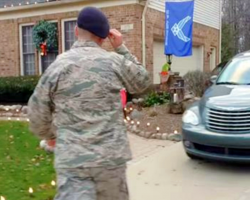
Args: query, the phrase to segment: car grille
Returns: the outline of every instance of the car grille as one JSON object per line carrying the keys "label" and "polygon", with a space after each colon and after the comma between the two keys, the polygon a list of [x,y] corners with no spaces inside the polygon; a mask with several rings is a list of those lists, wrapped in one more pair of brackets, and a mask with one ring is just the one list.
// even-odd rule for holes
{"label": "car grille", "polygon": [[245,111],[230,111],[213,109],[209,109],[208,111],[207,122],[207,128],[210,130],[223,133],[249,133],[250,131],[250,112],[249,110]]}
{"label": "car grille", "polygon": [[221,155],[236,156],[249,157],[250,155],[250,149],[245,149],[233,148],[217,147],[205,145],[194,143],[193,144],[195,149],[200,151],[208,153]]}

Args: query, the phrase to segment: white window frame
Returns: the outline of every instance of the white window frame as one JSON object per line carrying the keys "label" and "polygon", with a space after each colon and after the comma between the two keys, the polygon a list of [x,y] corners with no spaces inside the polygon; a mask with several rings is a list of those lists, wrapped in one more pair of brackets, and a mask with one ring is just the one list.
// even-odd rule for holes
{"label": "white window frame", "polygon": [[23,41],[22,28],[26,26],[33,26],[36,24],[34,23],[23,23],[25,24],[20,24],[19,27],[19,34],[20,50],[20,60],[21,72],[21,76],[24,76],[24,65],[23,60],[24,62],[23,55]]}
{"label": "white window frame", "polygon": [[69,18],[65,19],[62,19],[61,24],[62,27],[61,28],[62,32],[61,30],[62,34],[62,52],[65,52],[65,22],[71,21],[75,21],[73,20],[77,21],[77,18]]}
{"label": "white window frame", "polygon": [[[39,66],[39,75],[40,75],[44,74],[42,72],[42,57],[40,53],[38,52]],[[56,23],[59,24],[59,21],[57,20],[49,20],[48,22],[52,23]],[[59,39],[58,41],[58,55],[59,53]],[[59,32],[59,29],[58,30]]]}

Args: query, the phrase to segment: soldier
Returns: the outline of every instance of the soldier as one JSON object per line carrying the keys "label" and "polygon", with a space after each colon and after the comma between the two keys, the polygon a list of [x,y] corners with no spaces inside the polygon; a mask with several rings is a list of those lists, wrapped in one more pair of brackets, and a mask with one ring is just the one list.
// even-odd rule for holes
{"label": "soldier", "polygon": [[[120,32],[116,30],[110,30],[109,22],[104,14],[96,8],[89,7],[82,10],[79,14],[75,33],[78,39],[70,50],[58,56],[42,76],[32,96],[29,101],[29,109],[30,127],[31,131],[42,139],[49,140],[56,139],[55,156],[55,167],[57,174],[57,180],[58,190],[55,200],[129,200],[126,178],[126,162],[131,159],[131,154],[123,117],[122,106],[120,96],[120,90],[124,88],[131,94],[139,93],[147,89],[151,82],[148,73],[145,69],[129,51],[123,43],[122,36]],[[109,52],[101,48],[103,42],[108,37],[116,52]]]}

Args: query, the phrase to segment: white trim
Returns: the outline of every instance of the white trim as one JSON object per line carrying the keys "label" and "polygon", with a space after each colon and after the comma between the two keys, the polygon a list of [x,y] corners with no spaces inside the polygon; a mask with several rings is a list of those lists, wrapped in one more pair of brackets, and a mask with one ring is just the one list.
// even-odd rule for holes
{"label": "white trim", "polygon": [[[42,60],[41,55],[38,51],[38,56],[39,64],[38,62],[39,66],[39,75],[40,75],[44,74],[42,72]],[[56,20],[50,20],[47,22],[53,23],[57,23],[57,27],[59,23],[58,22],[60,21]],[[59,46],[58,48],[58,54],[59,52]],[[58,42],[59,44],[59,41]]]}
{"label": "white trim", "polygon": [[39,75],[42,75],[42,59],[40,54],[38,51],[38,59],[39,71]]}
{"label": "white trim", "polygon": [[[216,17],[216,21],[213,21],[214,19],[210,17],[211,13],[206,11],[209,11],[206,9],[212,9],[210,8],[212,7],[208,8],[204,7],[205,4],[210,1],[212,2],[216,2],[221,0],[194,0],[194,10],[193,21],[196,23],[200,24],[217,29],[218,30],[220,29],[219,24],[219,19],[218,22]],[[165,2],[184,2],[193,1],[191,0],[154,0],[150,3],[149,7],[155,10],[165,13]],[[200,9],[205,9],[205,11],[201,12],[203,11]],[[218,8],[211,8],[213,9],[217,9]],[[214,16],[216,15],[211,15]],[[202,5],[203,3],[204,5]]]}
{"label": "white trim", "polygon": [[221,61],[222,57],[221,53],[222,55],[222,2],[223,1],[219,0],[220,2],[220,31],[219,46],[219,64]]}
{"label": "white trim", "polygon": [[33,5],[21,7],[5,8],[0,9],[0,20],[13,19],[14,19],[37,16],[42,16],[52,14],[65,13],[77,11],[80,11],[83,7],[90,6],[101,8],[109,7],[126,5],[135,4],[137,3],[137,0],[109,0],[103,1],[105,0],[99,1],[79,0],[75,1],[71,0],[73,1],[61,2],[63,1],[57,2],[46,3],[39,5]]}
{"label": "white trim", "polygon": [[61,22],[61,28],[62,42],[62,52],[65,52],[65,22],[77,20],[77,18],[69,18],[65,19],[62,19]]}
{"label": "white trim", "polygon": [[35,24],[33,23],[28,23],[24,24],[20,24],[19,27],[19,43],[20,47],[19,45],[20,49],[20,62],[21,72],[21,76],[24,76],[24,72],[23,57],[23,42],[22,31],[22,27],[27,26],[31,26]]}
{"label": "white trim", "polygon": [[205,70],[204,66],[205,68],[204,63],[205,63],[204,60],[204,56],[205,52],[204,49],[205,49],[204,45],[201,45],[197,47],[201,48],[201,53],[202,51],[201,56],[201,58],[202,62],[200,68],[201,71],[204,71]]}
{"label": "white trim", "polygon": [[142,15],[142,62],[144,67],[147,68],[146,63],[146,27],[145,29],[146,25],[146,16],[145,18],[147,11],[148,7],[150,3],[150,0],[147,0],[146,2],[146,6],[145,4],[144,9]]}
{"label": "white trim", "polygon": [[210,66],[210,70],[211,72],[214,68],[215,70],[216,65],[217,61],[216,63],[217,53],[217,48],[215,47],[210,47],[211,51],[211,53],[209,58],[210,64],[209,62]]}

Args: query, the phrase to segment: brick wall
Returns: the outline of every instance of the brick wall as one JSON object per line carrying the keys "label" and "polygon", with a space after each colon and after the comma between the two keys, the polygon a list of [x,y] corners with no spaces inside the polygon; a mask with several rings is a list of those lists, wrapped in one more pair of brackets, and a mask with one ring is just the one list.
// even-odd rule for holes
{"label": "brick wall", "polygon": [[17,53],[18,45],[18,28],[16,25],[15,20],[6,20],[0,22],[0,46],[1,44],[0,53],[0,76],[4,76],[17,75],[19,74],[17,66],[18,65],[19,57]]}
{"label": "brick wall", "polygon": [[217,65],[219,62],[219,51],[220,45],[219,41],[220,35],[220,31],[216,29],[199,24],[195,23],[194,25],[193,38],[193,44],[198,46],[203,45],[204,47],[204,69],[205,71],[209,71],[210,69],[210,63],[209,52],[211,51],[210,48],[212,47],[216,48],[217,52],[216,53],[216,61]]}
{"label": "brick wall", "polygon": [[[128,6],[124,6],[112,7],[103,9],[104,12],[108,17],[110,21],[111,28],[114,28],[120,30],[121,26],[122,25],[129,24],[133,24],[133,30],[129,30],[128,32],[121,32],[123,33],[123,37],[126,45],[133,54],[137,56],[140,61],[142,56],[141,48],[142,44],[141,43],[142,39],[141,41],[142,36],[141,31],[142,27],[141,20],[143,9],[143,7],[139,5],[130,5]],[[109,49],[107,50],[112,50],[111,46],[109,45],[109,41],[107,40],[104,46],[104,48]]]}
{"label": "brick wall", "polygon": [[[19,25],[23,24],[36,23],[41,20],[58,20],[59,42],[59,52],[62,53],[62,32],[61,27],[62,19],[76,18],[78,13],[76,12],[68,12],[70,13],[65,13],[23,18],[19,19],[8,20],[4,20],[0,21],[0,27],[2,31],[0,33],[0,43],[2,46],[0,49],[0,76],[17,76],[21,74],[20,52],[19,29]],[[105,8],[102,9],[108,17],[110,21],[111,27],[119,30],[122,24],[134,24],[134,29],[127,32],[123,32],[124,36],[124,41],[131,51],[133,53],[138,56],[139,59],[141,59],[141,20],[140,20],[143,8],[139,5],[128,5],[124,6],[121,6]],[[36,52],[36,67],[37,75],[39,72],[39,56]],[[112,49],[108,41],[103,46],[108,50],[112,50]]]}
{"label": "brick wall", "polygon": [[[59,52],[62,52],[62,40],[61,19],[76,18],[78,13],[76,12],[69,12],[67,13],[55,14],[17,19],[5,20],[0,21],[0,26],[1,30],[0,35],[0,42],[1,46],[0,51],[0,76],[17,76],[21,74],[20,65],[20,55],[19,28],[20,24],[34,23],[34,24],[43,19],[46,20],[58,20],[59,42]],[[139,5],[128,5],[124,6],[120,6],[105,8],[102,9],[108,17],[110,21],[111,27],[120,30],[121,25],[128,24],[134,24],[134,29],[127,32],[123,32],[126,45],[128,46],[132,53],[136,55],[141,62],[142,58],[142,34],[141,30],[142,26],[141,18],[143,10],[143,6]],[[164,22],[165,18],[163,13],[149,8],[147,13],[146,22],[146,66],[149,71],[153,72],[153,43],[155,39],[164,39]],[[219,32],[218,30],[195,23],[194,28],[194,45],[204,45],[204,69],[209,71],[209,58],[206,54],[210,51],[210,47],[216,47],[218,55],[219,45]],[[39,60],[38,53],[36,53],[36,69],[38,74],[39,64]],[[108,41],[103,46],[108,50],[112,50],[112,49]],[[217,62],[219,58],[217,55]]]}

